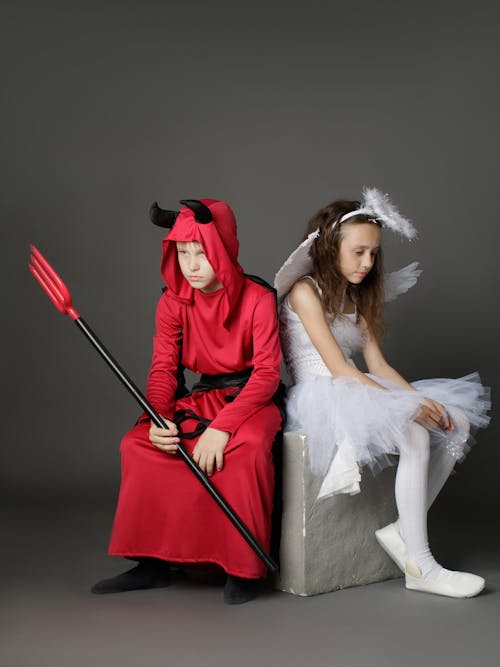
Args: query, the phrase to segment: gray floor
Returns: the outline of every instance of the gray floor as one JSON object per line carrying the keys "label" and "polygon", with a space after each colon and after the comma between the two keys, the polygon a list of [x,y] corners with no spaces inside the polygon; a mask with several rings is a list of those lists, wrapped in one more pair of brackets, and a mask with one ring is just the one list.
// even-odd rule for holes
{"label": "gray floor", "polygon": [[466,529],[451,525],[434,545],[438,556],[448,565],[473,571],[486,577],[489,587],[477,599],[455,600],[405,591],[401,579],[309,598],[300,598],[267,589],[259,599],[238,608],[222,605],[221,578],[191,573],[167,589],[98,597],[89,594],[89,587],[96,579],[119,572],[127,562],[106,557],[105,548],[112,515],[112,509],[25,506],[2,511],[3,544],[1,575],[0,667],[86,667],[90,665],[132,667],[152,665],[199,666],[251,665],[260,664],[299,666],[333,665],[337,667],[384,666],[411,667],[415,666],[492,667],[500,666],[500,589],[499,541],[489,528],[467,523]]}

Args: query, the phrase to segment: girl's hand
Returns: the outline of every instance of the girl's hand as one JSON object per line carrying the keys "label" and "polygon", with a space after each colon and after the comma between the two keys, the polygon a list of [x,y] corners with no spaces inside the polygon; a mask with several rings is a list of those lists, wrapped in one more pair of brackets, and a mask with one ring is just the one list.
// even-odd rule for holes
{"label": "girl's hand", "polygon": [[426,398],[424,402],[420,407],[419,411],[414,418],[415,421],[429,430],[433,430],[440,429],[445,431],[454,430],[454,426],[449,417],[443,405],[431,399]]}
{"label": "girl's hand", "polygon": [[200,437],[193,451],[193,460],[197,463],[201,470],[210,477],[214,472],[214,467],[218,471],[223,470],[223,454],[228,441],[230,437],[229,433],[208,427]]}
{"label": "girl's hand", "polygon": [[167,428],[162,429],[158,427],[151,422],[149,433],[149,437],[152,444],[162,451],[171,454],[175,454],[177,451],[177,443],[181,440],[177,437],[178,433],[178,429],[174,422],[162,417],[165,422],[166,422]]}
{"label": "girl's hand", "polygon": [[449,430],[455,430],[455,427],[446,410],[444,406],[438,402],[428,399],[433,403],[436,409],[440,412],[441,416],[441,427],[445,432]]}

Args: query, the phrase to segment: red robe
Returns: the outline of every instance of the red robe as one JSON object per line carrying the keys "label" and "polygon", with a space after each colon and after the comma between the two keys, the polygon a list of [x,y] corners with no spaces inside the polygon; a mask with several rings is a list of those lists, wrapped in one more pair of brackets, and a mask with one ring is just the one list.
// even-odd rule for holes
{"label": "red robe", "polygon": [[[147,387],[147,398],[159,413],[170,418],[177,409],[187,408],[212,421],[211,427],[231,433],[224,455],[224,469],[213,474],[212,481],[261,544],[269,549],[274,478],[271,447],[281,424],[280,412],[271,399],[279,384],[281,355],[274,293],[243,276],[235,256],[235,225],[224,226],[216,216],[214,222],[200,226],[187,212],[179,225],[179,219],[164,243],[163,274],[169,287],[158,304],[153,356]],[[265,566],[178,456],[161,452],[148,440],[149,421],[142,421],[126,434],[121,444],[122,482],[109,551],[112,556],[153,557],[173,562],[218,563],[228,574],[257,579],[266,574]],[[207,294],[193,288],[182,278],[172,246],[175,240],[200,240],[223,288]],[[195,372],[211,375],[253,369],[248,382],[231,403],[224,398],[238,391],[233,388],[197,392],[175,401],[179,364]],[[186,421],[181,426],[186,432],[195,429],[196,421]],[[182,440],[183,444],[191,454],[197,440]]]}

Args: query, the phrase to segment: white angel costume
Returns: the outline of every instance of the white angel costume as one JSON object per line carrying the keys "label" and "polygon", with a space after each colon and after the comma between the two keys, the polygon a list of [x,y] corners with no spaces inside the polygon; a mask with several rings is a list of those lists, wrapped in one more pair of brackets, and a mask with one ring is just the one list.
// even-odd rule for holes
{"label": "white angel costume", "polygon": [[[471,440],[471,431],[488,424],[489,390],[483,387],[477,372],[458,379],[438,379],[422,380],[411,384],[418,391],[404,390],[379,377],[369,376],[389,391],[365,384],[353,377],[333,377],[309,337],[301,321],[290,305],[288,292],[298,279],[307,276],[320,293],[320,288],[311,276],[313,267],[308,251],[319,232],[315,231],[291,255],[275,277],[275,285],[280,303],[280,328],[285,361],[293,384],[288,393],[286,431],[300,431],[307,435],[311,470],[323,479],[319,497],[337,493],[359,493],[360,469],[367,466],[375,473],[399,460],[396,495],[400,517],[399,528],[406,542],[404,546],[399,534],[391,536],[402,550],[408,548],[419,572],[440,571],[439,577],[447,579],[445,587],[457,583],[455,574],[437,566],[427,546],[426,513],[457,461],[464,458]],[[340,218],[340,223],[357,214],[368,215],[410,239],[417,233],[410,222],[402,217],[385,196],[375,189],[364,190],[362,207]],[[364,333],[357,321],[359,316],[355,313],[327,317],[330,330],[349,364],[354,366],[353,355],[363,349]],[[456,430],[428,432],[413,421],[424,398],[434,399],[445,406]],[[392,300],[414,285],[420,273],[416,262],[385,277],[385,300]],[[460,597],[470,596],[472,574],[464,587],[470,592],[462,595],[434,590],[429,591]],[[403,570],[405,563],[382,544]],[[420,578],[415,588],[423,590]]]}
{"label": "white angel costume", "polygon": [[[431,447],[444,447],[455,460],[461,460],[467,451],[471,428],[485,427],[489,420],[486,413],[490,406],[488,390],[482,387],[478,374],[474,373],[459,379],[437,379],[421,380],[411,384],[418,392],[404,390],[381,378],[367,374],[374,380],[391,391],[384,391],[349,377],[333,378],[305,330],[299,318],[291,308],[287,294],[283,301],[280,312],[281,337],[286,364],[293,384],[287,395],[287,431],[303,431],[308,436],[310,464],[313,472],[324,479],[319,497],[333,493],[359,493],[360,467],[369,466],[374,473],[396,462],[393,455],[399,454],[399,446],[423,399],[430,398],[444,405],[455,425],[455,431],[435,431],[430,434]],[[357,313],[345,314],[329,320],[329,326],[347,361],[354,366],[353,355],[362,350],[365,335],[357,323]],[[408,284],[416,281],[419,272],[414,263],[390,278],[393,298],[406,289]]]}

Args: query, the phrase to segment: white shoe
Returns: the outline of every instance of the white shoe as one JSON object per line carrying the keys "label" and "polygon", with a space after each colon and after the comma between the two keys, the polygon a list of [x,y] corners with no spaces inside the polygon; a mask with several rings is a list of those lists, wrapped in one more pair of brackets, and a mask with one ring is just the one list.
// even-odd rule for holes
{"label": "white shoe", "polygon": [[482,577],[469,573],[448,570],[444,568],[440,568],[435,574],[431,573],[425,578],[421,575],[419,568],[411,563],[407,563],[405,573],[406,589],[430,593],[457,598],[467,598],[475,596],[481,592],[485,585],[485,581]]}
{"label": "white shoe", "polygon": [[388,525],[376,531],[375,534],[377,541],[387,554],[391,557],[401,570],[404,573],[407,557],[407,553],[406,546],[399,532],[397,522]]}

